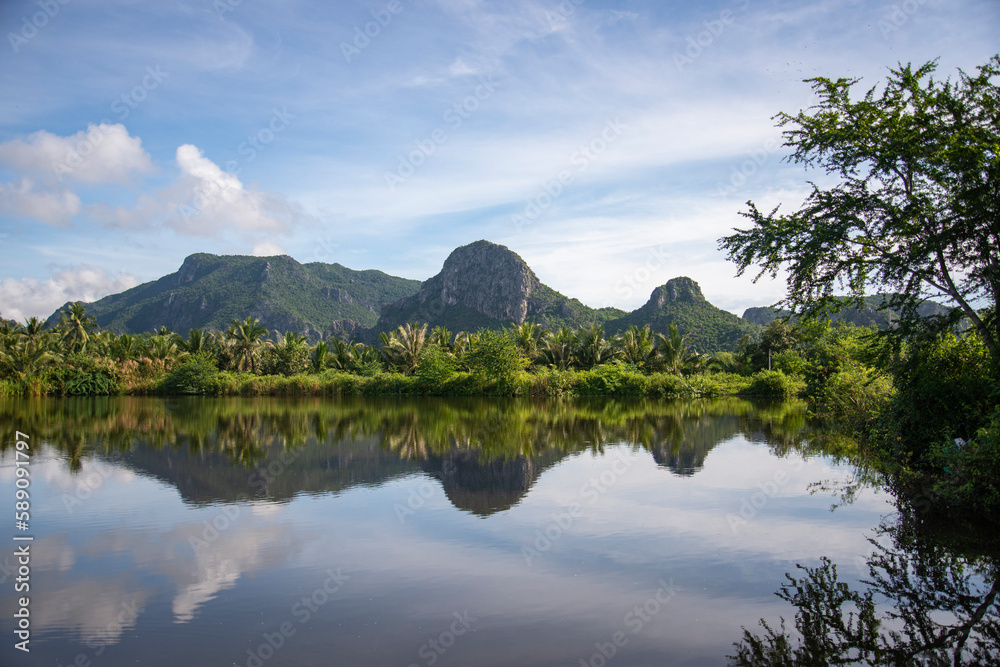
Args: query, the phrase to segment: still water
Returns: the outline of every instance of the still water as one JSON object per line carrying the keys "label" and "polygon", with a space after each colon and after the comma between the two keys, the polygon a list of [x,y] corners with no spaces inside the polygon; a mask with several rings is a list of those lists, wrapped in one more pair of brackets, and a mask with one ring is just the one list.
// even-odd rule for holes
{"label": "still water", "polygon": [[[849,584],[864,578],[876,526],[895,511],[891,497],[855,478],[856,469],[830,452],[841,440],[808,423],[802,403],[756,405],[741,399],[682,401],[590,399],[508,400],[159,399],[126,398],[0,400],[3,447],[0,499],[10,506],[8,535],[30,535],[30,654],[15,649],[17,541],[1,548],[0,665],[396,665],[723,665],[742,629],[795,614],[775,593],[786,573],[829,557]],[[13,526],[16,429],[30,436],[30,529],[21,534]],[[851,503],[841,503],[843,488],[851,488]]]}

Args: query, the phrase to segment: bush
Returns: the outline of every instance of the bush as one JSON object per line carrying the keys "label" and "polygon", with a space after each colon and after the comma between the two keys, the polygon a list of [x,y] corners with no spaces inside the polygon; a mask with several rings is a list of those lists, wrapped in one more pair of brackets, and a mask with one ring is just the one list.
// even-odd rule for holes
{"label": "bush", "polygon": [[418,379],[418,384],[422,393],[431,394],[440,393],[450,378],[454,376],[457,371],[457,362],[452,355],[436,347],[432,347],[427,349],[421,354],[416,367],[416,375]]}
{"label": "bush", "polygon": [[978,337],[971,333],[960,338],[950,335],[914,343],[892,371],[897,393],[880,418],[881,432],[890,445],[900,443],[889,451],[894,455],[905,451],[922,458],[932,443],[951,440],[957,437],[969,439],[988,422],[997,403],[996,384],[990,373],[988,352]]}
{"label": "bush", "polygon": [[632,366],[627,364],[604,364],[580,373],[575,392],[580,395],[605,395],[628,396],[644,395],[646,387],[646,378]]}
{"label": "bush", "polygon": [[493,391],[501,395],[510,395],[513,391],[518,372],[528,365],[529,360],[521,355],[520,350],[515,341],[503,332],[484,329],[479,331],[468,353],[464,356],[463,360],[473,374],[488,382],[483,384],[493,387]]}
{"label": "bush", "polygon": [[760,370],[751,377],[751,382],[744,392],[750,395],[789,398],[798,393],[799,387],[795,381],[780,371],[774,371]]}
{"label": "bush", "polygon": [[845,419],[858,425],[871,419],[887,406],[895,392],[890,376],[852,360],[845,360],[834,374],[828,377],[817,395],[811,397],[812,409],[817,415]]}
{"label": "bush", "polygon": [[170,394],[197,394],[214,393],[219,371],[212,356],[206,353],[199,353],[188,358],[183,364],[169,372],[160,382],[158,386],[159,391]]}
{"label": "bush", "polygon": [[953,508],[970,510],[994,517],[1000,516],[1000,427],[1000,409],[996,409],[986,426],[978,430],[974,437],[963,445],[954,441],[939,441],[932,446],[928,457],[929,463],[941,471],[936,477],[931,489],[933,495]]}
{"label": "bush", "polygon": [[772,367],[776,370],[780,371],[788,375],[802,375],[806,368],[806,361],[796,352],[792,350],[786,350],[773,356],[772,361]]}
{"label": "bush", "polygon": [[[53,390],[64,395],[75,396],[113,395],[120,393],[122,376],[120,372],[107,361],[79,356],[69,360],[71,365],[59,368],[52,372],[50,377]],[[31,395],[32,387],[26,386],[25,394]]]}

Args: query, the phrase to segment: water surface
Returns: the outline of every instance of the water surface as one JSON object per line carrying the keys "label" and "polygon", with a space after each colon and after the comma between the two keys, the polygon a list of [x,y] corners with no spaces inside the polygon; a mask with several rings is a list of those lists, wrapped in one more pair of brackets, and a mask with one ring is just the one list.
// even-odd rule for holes
{"label": "water surface", "polygon": [[[742,399],[668,402],[657,400],[406,400],[110,398],[0,401],[3,447],[0,496],[14,504],[14,429],[32,435],[31,492],[31,656],[13,649],[13,595],[2,597],[0,664],[70,665],[82,655],[92,664],[119,665],[721,665],[746,626],[792,613],[773,593],[795,565],[832,558],[847,582],[863,579],[873,528],[894,509],[887,495],[861,485],[852,503],[830,511],[838,496],[814,489],[817,483],[849,484],[854,468],[824,450],[825,435],[807,422],[802,404],[755,405]],[[5,588],[11,586],[10,547],[0,550]]]}

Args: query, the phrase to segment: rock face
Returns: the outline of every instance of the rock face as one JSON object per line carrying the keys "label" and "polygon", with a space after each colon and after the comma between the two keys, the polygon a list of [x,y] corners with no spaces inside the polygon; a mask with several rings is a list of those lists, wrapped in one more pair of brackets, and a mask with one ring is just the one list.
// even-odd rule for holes
{"label": "rock face", "polygon": [[690,303],[706,301],[697,282],[687,277],[680,277],[669,280],[666,284],[654,289],[646,306],[659,311],[669,302],[681,301]]}
{"label": "rock face", "polygon": [[424,283],[415,298],[422,303],[437,301],[446,306],[460,305],[471,308],[493,319],[521,324],[528,315],[530,298],[541,284],[537,277],[520,256],[503,246],[482,240],[466,246],[459,247],[447,258],[440,273]]}
{"label": "rock face", "polygon": [[454,250],[444,263],[441,272],[423,283],[416,294],[383,307],[380,318],[369,337],[390,331],[407,322],[427,323],[432,327],[440,325],[455,331],[474,331],[479,328],[498,328],[531,320],[547,327],[556,327],[563,324],[573,327],[584,326],[625,314],[615,309],[592,309],[555,291],[542,283],[521,257],[504,246],[481,240]]}

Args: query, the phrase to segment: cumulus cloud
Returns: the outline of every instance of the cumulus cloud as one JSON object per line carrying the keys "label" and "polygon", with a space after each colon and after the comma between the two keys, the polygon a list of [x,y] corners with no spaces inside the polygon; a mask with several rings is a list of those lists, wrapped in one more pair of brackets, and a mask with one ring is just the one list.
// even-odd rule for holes
{"label": "cumulus cloud", "polygon": [[300,209],[278,194],[245,187],[238,177],[223,170],[208,158],[194,145],[186,144],[177,148],[176,159],[181,174],[166,198],[172,201],[175,212],[168,223],[179,233],[191,235],[216,236],[225,231],[235,231],[248,233],[271,232],[287,232],[306,215]]}
{"label": "cumulus cloud", "polygon": [[279,244],[273,241],[264,239],[254,244],[251,253],[253,256],[264,257],[287,254],[287,251]]}
{"label": "cumulus cloud", "polygon": [[63,269],[47,280],[31,278],[16,279],[12,278],[0,280],[0,312],[5,318],[23,321],[29,316],[47,317],[66,302],[73,301],[91,302],[107,295],[119,292],[137,285],[139,281],[133,276],[123,273],[112,275],[103,269],[84,265],[79,267]]}
{"label": "cumulus cloud", "polygon": [[89,124],[86,131],[63,137],[41,130],[28,135],[26,139],[13,139],[0,144],[0,163],[21,172],[40,176],[50,183],[71,180],[87,183],[126,183],[136,174],[150,173],[154,168],[149,155],[142,147],[141,139],[130,136],[124,124]]}
{"label": "cumulus cloud", "polygon": [[33,219],[53,226],[64,227],[69,225],[72,218],[80,212],[81,204],[80,198],[73,192],[66,190],[53,192],[53,191],[36,190],[34,181],[23,177],[20,181],[7,184],[0,183],[0,214]]}

